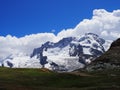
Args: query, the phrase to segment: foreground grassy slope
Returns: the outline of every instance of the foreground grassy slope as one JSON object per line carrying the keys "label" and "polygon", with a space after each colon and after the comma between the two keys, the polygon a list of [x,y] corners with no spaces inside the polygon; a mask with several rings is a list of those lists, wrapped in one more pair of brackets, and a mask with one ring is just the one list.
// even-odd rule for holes
{"label": "foreground grassy slope", "polygon": [[101,72],[101,75],[100,72],[92,72],[91,75],[85,74],[78,72],[80,73],[58,73],[52,72],[46,69],[18,69],[4,68],[0,68],[0,90],[34,90],[97,90],[95,89],[99,90],[103,89],[108,90],[120,90],[120,74],[117,70],[115,75],[112,75],[113,72],[110,73],[106,72]]}

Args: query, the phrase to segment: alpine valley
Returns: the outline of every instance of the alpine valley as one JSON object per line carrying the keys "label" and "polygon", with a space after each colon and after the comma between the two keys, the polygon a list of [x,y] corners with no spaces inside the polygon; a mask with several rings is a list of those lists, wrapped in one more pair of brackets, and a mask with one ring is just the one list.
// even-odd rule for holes
{"label": "alpine valley", "polygon": [[69,72],[80,68],[84,68],[85,66],[89,64],[108,50],[110,46],[111,42],[112,41],[105,40],[101,38],[97,35],[93,33],[86,33],[86,34],[79,37],[70,37],[64,38],[59,41],[55,43],[49,41],[45,43],[44,43],[39,47],[34,49],[32,53],[31,51],[31,55],[25,55],[20,52],[17,54],[12,54],[1,60],[0,65],[5,67],[16,68],[47,68],[54,71],[63,72]]}

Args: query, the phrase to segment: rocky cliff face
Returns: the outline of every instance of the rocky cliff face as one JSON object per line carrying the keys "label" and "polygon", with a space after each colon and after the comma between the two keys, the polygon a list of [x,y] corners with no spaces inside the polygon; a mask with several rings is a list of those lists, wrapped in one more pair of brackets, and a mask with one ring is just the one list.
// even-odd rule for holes
{"label": "rocky cliff face", "polygon": [[96,70],[101,70],[105,69],[103,70],[108,69],[120,69],[120,38],[118,39],[112,43],[110,49],[101,56],[94,61],[89,65],[85,68],[89,71]]}

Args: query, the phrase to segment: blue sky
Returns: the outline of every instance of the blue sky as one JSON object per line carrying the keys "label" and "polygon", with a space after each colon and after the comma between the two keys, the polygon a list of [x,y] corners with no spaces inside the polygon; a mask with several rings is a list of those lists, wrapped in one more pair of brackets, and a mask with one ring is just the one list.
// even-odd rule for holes
{"label": "blue sky", "polygon": [[8,34],[12,35],[13,36],[21,37],[28,34],[38,33],[45,32],[52,32],[50,31],[54,30],[56,31],[54,33],[56,34],[62,30],[62,29],[73,28],[81,21],[86,18],[90,19],[92,17],[92,13],[94,9],[105,9],[108,11],[114,11],[112,10],[120,9],[120,0],[79,0],[0,0],[0,36],[5,36]]}

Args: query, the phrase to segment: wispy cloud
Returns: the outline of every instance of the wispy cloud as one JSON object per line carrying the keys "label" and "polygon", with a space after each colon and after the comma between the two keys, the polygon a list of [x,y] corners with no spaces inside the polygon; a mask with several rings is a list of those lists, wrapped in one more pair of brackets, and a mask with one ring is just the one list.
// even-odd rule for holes
{"label": "wispy cloud", "polygon": [[51,32],[54,33],[57,31],[54,29],[52,29]]}

